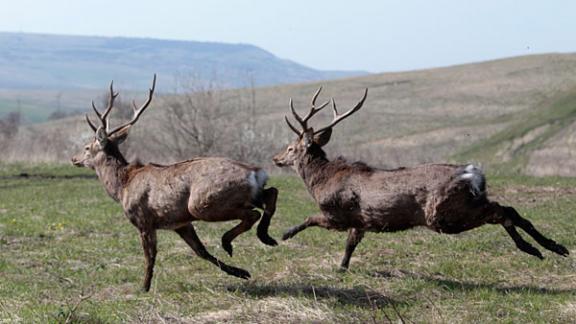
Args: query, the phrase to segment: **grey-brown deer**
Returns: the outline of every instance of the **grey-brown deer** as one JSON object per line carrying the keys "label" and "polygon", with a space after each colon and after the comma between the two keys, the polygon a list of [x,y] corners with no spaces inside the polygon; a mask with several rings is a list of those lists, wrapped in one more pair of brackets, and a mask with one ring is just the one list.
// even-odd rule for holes
{"label": "grey-brown deer", "polygon": [[[268,228],[275,209],[278,190],[272,187],[265,188],[267,174],[263,169],[240,162],[224,158],[202,157],[168,165],[128,163],[120,151],[119,146],[127,137],[129,131],[152,101],[156,82],[155,76],[146,101],[139,107],[134,103],[134,116],[130,121],[110,130],[109,115],[114,106],[114,101],[118,95],[111,83],[108,105],[104,112],[100,112],[92,102],[92,106],[100,122],[97,127],[86,114],[86,121],[95,134],[94,139],[86,145],[83,152],[72,158],[72,164],[94,169],[109,196],[121,204],[125,215],[139,231],[145,258],[145,274],[143,288],[147,292],[150,288],[157,249],[156,230],[161,229],[174,230],[192,249],[198,256],[212,263],[228,274],[246,279],[251,276],[247,271],[228,265],[214,257],[207,251],[195,232],[192,222],[197,221],[217,222],[233,220],[242,221],[222,236],[222,245],[231,257],[233,250],[231,243],[234,238],[248,230],[260,219],[257,229],[257,235],[264,244],[271,245],[278,244],[268,234]],[[263,217],[255,208],[263,209]]]}
{"label": "grey-brown deer", "polygon": [[329,162],[322,147],[328,143],[334,126],[360,109],[366,100],[368,89],[357,104],[345,113],[339,114],[333,98],[332,103],[334,119],[328,126],[315,130],[307,124],[309,119],[330,103],[328,102],[315,106],[321,87],[313,97],[310,110],[304,118],[298,115],[290,99],[290,110],[302,129],[295,128],[285,116],[286,123],[297,135],[297,139],[272,159],[277,166],[292,166],[303,180],[309,192],[319,207],[321,213],[309,217],[301,224],[291,228],[284,233],[282,240],[289,239],[301,231],[312,226],[341,231],[349,231],[341,269],[347,269],[353,252],[362,239],[366,231],[377,232],[390,232],[404,230],[418,226],[424,226],[436,232],[452,234],[470,230],[485,224],[501,224],[520,250],[542,259],[540,251],[523,239],[515,227],[521,228],[545,248],[565,257],[570,253],[565,247],[544,236],[512,207],[504,206],[487,198],[485,177],[481,169],[473,165],[429,164],[414,167],[389,170],[373,168],[361,162],[350,163],[341,158]]}

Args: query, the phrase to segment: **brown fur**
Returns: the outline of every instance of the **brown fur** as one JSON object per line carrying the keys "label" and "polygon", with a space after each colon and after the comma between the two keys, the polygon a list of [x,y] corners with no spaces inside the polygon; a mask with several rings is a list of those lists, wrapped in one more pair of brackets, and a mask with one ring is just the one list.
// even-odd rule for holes
{"label": "brown fur", "polygon": [[[72,158],[73,165],[93,168],[109,196],[121,204],[127,218],[139,230],[146,263],[146,272],[143,287],[147,292],[150,288],[156,254],[156,230],[161,229],[174,230],[186,241],[198,256],[214,264],[227,273],[245,279],[251,275],[245,270],[227,265],[209,254],[196,234],[191,222],[200,221],[215,222],[237,220],[242,221],[222,236],[222,246],[231,256],[233,251],[231,243],[234,238],[248,230],[259,220],[261,215],[255,208],[262,208],[264,212],[259,224],[257,234],[261,241],[268,245],[277,245],[276,241],[268,235],[268,227],[275,210],[277,191],[274,187],[265,189],[263,183],[255,185],[250,179],[261,168],[224,158],[203,157],[168,165],[128,163],[117,147],[127,137],[131,124],[116,129],[114,133],[108,133],[106,116],[111,108],[116,95],[111,87],[110,107],[100,118],[103,126],[97,128],[89,121],[90,126],[95,130],[96,136],[85,148],[84,152]],[[132,123],[136,121],[144,106],[137,114]],[[149,103],[154,87],[150,92]]]}
{"label": "brown fur", "polygon": [[[316,226],[339,231],[349,231],[345,254],[341,264],[341,268],[348,268],[351,255],[366,231],[377,232],[390,232],[404,230],[417,226],[424,226],[434,231],[444,233],[458,233],[472,229],[487,223],[502,224],[515,242],[518,248],[525,252],[541,258],[541,253],[523,239],[515,230],[515,226],[519,226],[545,248],[564,256],[568,255],[568,249],[543,236],[527,220],[523,218],[511,207],[502,206],[487,199],[485,189],[484,176],[478,168],[471,172],[461,165],[441,164],[430,164],[392,170],[375,169],[361,162],[349,163],[340,158],[330,162],[321,147],[328,142],[332,131],[331,127],[325,128],[319,133],[306,125],[307,118],[302,118],[293,112],[297,121],[302,125],[303,130],[299,132],[289,123],[290,128],[300,135],[298,139],[273,158],[274,162],[279,166],[292,166],[303,180],[309,192],[319,206],[322,213],[308,217],[304,223],[291,228],[284,233],[283,240],[288,239],[310,226]],[[335,121],[343,120],[336,115]],[[310,109],[314,114],[318,109]],[[358,104],[352,112],[359,109]]]}

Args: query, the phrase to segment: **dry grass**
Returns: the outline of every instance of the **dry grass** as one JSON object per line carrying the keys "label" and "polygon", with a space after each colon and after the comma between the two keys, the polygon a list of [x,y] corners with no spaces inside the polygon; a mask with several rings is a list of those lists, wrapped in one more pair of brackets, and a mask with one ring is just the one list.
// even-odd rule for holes
{"label": "dry grass", "polygon": [[[551,54],[530,56],[443,68],[410,72],[380,74],[348,79],[272,87],[256,89],[256,115],[262,124],[261,132],[273,134],[272,150],[278,150],[293,137],[282,119],[288,112],[288,98],[293,97],[298,110],[305,110],[316,87],[323,85],[325,90],[318,101],[334,96],[341,109],[352,106],[360,97],[365,86],[369,88],[368,99],[363,109],[352,118],[338,126],[328,150],[333,155],[342,154],[366,159],[373,164],[391,167],[402,165],[407,166],[425,162],[442,161],[503,130],[519,121],[536,107],[545,108],[553,98],[574,88],[576,84],[576,54]],[[67,161],[69,154],[81,145],[78,139],[91,136],[82,119],[78,117],[32,127],[21,132],[10,154],[3,156],[3,160],[16,161],[20,160]],[[165,162],[172,159],[169,153],[150,149],[151,133],[159,128],[154,124],[162,119],[157,116],[165,113],[163,100],[155,101],[134,131],[130,140],[139,151],[130,151],[130,158],[137,156],[145,161]],[[61,144],[49,150],[34,137],[36,127],[44,130],[40,138],[60,139]],[[249,90],[230,90],[223,93],[224,100],[246,96]],[[313,125],[323,125],[331,118],[330,113],[319,114]],[[571,158],[565,154],[556,156],[563,161]],[[270,163],[267,159],[249,162]],[[563,168],[558,160],[553,167]],[[547,151],[537,156],[550,156]],[[84,110],[89,111],[88,98]]]}
{"label": "dry grass", "polygon": [[[159,252],[152,289],[148,294],[139,291],[143,273],[143,257],[136,231],[95,179],[86,171],[69,167],[8,165],[0,167],[0,305],[0,322],[62,322],[197,323],[244,322],[248,323],[309,322],[407,323],[498,322],[567,322],[573,317],[576,294],[576,264],[572,257],[564,258],[545,252],[546,260],[540,261],[517,250],[503,229],[497,226],[487,226],[459,235],[440,235],[422,228],[398,233],[368,234],[355,253],[349,272],[336,272],[344,248],[345,234],[312,228],[273,248],[261,245],[253,230],[235,240],[235,256],[229,259],[220,247],[220,236],[234,224],[196,224],[198,233],[210,251],[227,262],[248,269],[254,277],[247,282],[225,275],[210,264],[193,256],[189,248],[174,234],[164,230],[159,233]],[[515,206],[544,233],[566,245],[574,255],[573,212],[576,200],[575,180],[562,178],[490,177],[490,192],[498,201]],[[278,209],[271,226],[271,235],[278,238],[283,230],[301,221],[316,210],[298,178],[278,177],[271,180],[281,191]],[[28,177],[17,176],[23,172],[28,173]]]}

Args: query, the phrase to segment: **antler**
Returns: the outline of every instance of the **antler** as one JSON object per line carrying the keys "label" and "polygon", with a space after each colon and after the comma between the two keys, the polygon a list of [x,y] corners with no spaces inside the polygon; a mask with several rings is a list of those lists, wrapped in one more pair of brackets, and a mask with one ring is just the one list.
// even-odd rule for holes
{"label": "antler", "polygon": [[109,136],[128,126],[133,125],[138,120],[140,116],[147,107],[148,107],[152,100],[155,89],[156,81],[156,74],[154,74],[152,85],[148,92],[148,96],[145,102],[138,108],[135,101],[132,102],[133,106],[134,115],[132,119],[128,122],[121,125],[109,132],[107,132]]}
{"label": "antler", "polygon": [[[113,81],[111,81],[109,89],[110,89],[110,92],[108,105],[103,114],[100,113],[96,107],[96,106],[93,100],[92,101],[92,107],[98,118],[101,122],[102,123],[102,127],[107,131],[109,130],[108,117],[110,112],[114,105],[114,102],[117,96],[118,96],[118,92],[114,92],[113,85]],[[87,117],[87,121],[89,122],[91,128],[95,131],[94,126],[89,120]]]}
{"label": "antler", "polygon": [[307,121],[318,112],[328,105],[330,101],[327,101],[316,108],[316,101],[323,87],[320,87],[316,92],[313,97],[311,103],[311,107],[309,113],[302,119],[296,112],[293,105],[293,101],[291,97],[289,103],[291,111],[295,118],[300,124],[302,128],[302,131],[298,131],[289,121],[287,117],[285,116],[286,121],[292,130],[299,135],[303,134],[303,132],[309,129],[307,125]]}
{"label": "antler", "polygon": [[[302,119],[296,112],[294,108],[292,99],[290,97],[290,109],[296,120],[301,124],[302,130],[300,131],[295,127],[291,124],[287,116],[284,117],[290,129],[300,136],[306,131],[310,129],[307,124],[308,120],[318,112],[330,103],[330,100],[317,107],[315,105],[316,100],[323,87],[320,87],[314,95],[312,99],[310,112]],[[357,103],[355,107],[343,114],[339,115],[335,103],[334,98],[331,99],[334,114],[334,118],[332,122],[328,126],[324,127],[320,130],[314,131],[314,135],[320,133],[329,128],[333,127],[341,121],[360,109],[362,106],[367,96],[368,89],[366,88],[363,98]]]}
{"label": "antler", "polygon": [[333,127],[337,124],[357,111],[362,107],[364,102],[367,97],[367,95],[368,89],[366,88],[363,96],[361,100],[357,103],[355,107],[348,111],[342,114],[338,114],[335,101],[333,97],[332,100],[332,105],[334,117],[333,116],[333,121],[327,126],[320,129],[316,131],[314,131],[314,135],[322,132],[328,129]]}

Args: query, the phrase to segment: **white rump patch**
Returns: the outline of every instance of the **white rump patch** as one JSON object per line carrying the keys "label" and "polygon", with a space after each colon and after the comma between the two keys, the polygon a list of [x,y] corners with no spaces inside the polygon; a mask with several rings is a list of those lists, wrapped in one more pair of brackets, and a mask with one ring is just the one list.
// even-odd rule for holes
{"label": "white rump patch", "polygon": [[469,181],[471,185],[471,189],[472,193],[476,196],[485,195],[485,177],[483,172],[481,168],[472,164],[469,164],[464,168],[463,173],[459,177],[461,179]]}
{"label": "white rump patch", "polygon": [[248,177],[248,180],[251,186],[252,198],[255,200],[263,189],[268,179],[268,175],[267,174],[263,169],[260,169],[256,171],[251,171]]}

